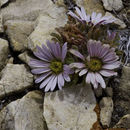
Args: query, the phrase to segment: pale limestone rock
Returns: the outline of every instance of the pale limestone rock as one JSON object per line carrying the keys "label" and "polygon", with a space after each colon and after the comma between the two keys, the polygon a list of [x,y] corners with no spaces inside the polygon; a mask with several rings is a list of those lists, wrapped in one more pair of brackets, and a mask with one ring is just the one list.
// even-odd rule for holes
{"label": "pale limestone rock", "polygon": [[104,8],[109,11],[114,11],[112,10],[119,11],[123,8],[123,4],[122,0],[102,0]]}
{"label": "pale limestone rock", "polygon": [[56,27],[64,26],[67,22],[67,15],[65,13],[65,9],[63,7],[53,6],[54,7],[47,10],[49,11],[45,13],[41,13],[41,14],[36,21],[36,27],[35,29],[29,37],[29,41],[28,48],[32,50],[34,50],[36,46],[37,45],[41,45],[41,44],[46,42],[46,40],[50,40],[52,37],[49,35],[53,32],[54,32]]}
{"label": "pale limestone rock", "polygon": [[114,127],[115,128],[126,128],[126,129],[130,128],[130,114],[126,114],[128,115],[123,116],[119,121]]}
{"label": "pale limestone rock", "polygon": [[3,67],[4,69],[4,67],[6,63],[9,51],[8,45],[8,41],[5,40],[0,38],[0,71]]}
{"label": "pale limestone rock", "polygon": [[119,87],[119,91],[123,94],[121,94],[123,98],[124,97],[125,99],[129,99],[130,97],[130,67],[128,67],[124,66],[122,70],[122,74]]}
{"label": "pale limestone rock", "polygon": [[50,0],[36,0],[38,1],[34,0],[17,0],[13,2],[9,4],[10,5],[2,9],[1,10],[2,15],[3,13],[4,21],[10,20],[14,20],[16,19],[25,20],[33,21],[40,15],[38,14],[42,11],[44,11],[48,10],[49,6],[50,6],[54,3]]}
{"label": "pale limestone rock", "polygon": [[[17,20],[34,21],[36,18],[37,20],[34,27],[36,27],[33,33],[30,35],[29,40],[29,46],[28,48],[34,49],[35,45],[40,44],[44,42],[48,39],[51,39],[50,34],[50,33],[54,32],[56,27],[63,26],[65,25],[67,21],[67,17],[65,8],[61,5],[57,3],[58,4],[54,4],[51,0],[16,0],[16,2],[13,2],[9,4],[9,6],[1,10],[1,14],[3,15],[3,19],[4,23],[8,20]],[[19,30],[18,32],[19,34],[14,33],[14,35],[13,36],[13,32],[15,28],[15,33],[17,29],[18,28],[23,26],[16,26],[16,27],[12,29],[10,23],[9,25],[9,29],[12,35],[11,42],[13,47],[15,46],[14,50],[23,50],[23,43],[24,38],[22,37],[22,33],[24,36],[24,33],[26,34],[26,32],[22,32],[19,33]],[[25,44],[27,42],[25,37]],[[37,19],[38,15],[40,17]],[[23,38],[23,39],[22,41],[21,38]],[[26,30],[25,28],[24,30]],[[7,33],[8,35],[8,32]]]}
{"label": "pale limestone rock", "polygon": [[112,18],[116,21],[112,22],[120,27],[118,28],[124,29],[122,28],[126,28],[126,24],[124,22],[117,18],[115,16],[108,12],[106,12],[105,16],[112,16]]}
{"label": "pale limestone rock", "polygon": [[64,0],[53,0],[51,1],[55,1],[53,2],[59,6],[65,7],[66,9],[65,3],[64,5]]}
{"label": "pale limestone rock", "polygon": [[3,33],[4,29],[3,28],[3,19],[1,13],[0,16],[0,33]]}
{"label": "pale limestone rock", "polygon": [[77,5],[81,7],[84,7],[87,13],[87,14],[91,14],[93,12],[101,13],[104,14],[105,13],[101,2],[98,0],[75,0]]}
{"label": "pale limestone rock", "polygon": [[28,37],[31,33],[33,30],[34,24],[35,23],[30,21],[14,20],[9,20],[3,25],[5,25],[7,29],[6,28],[6,33],[8,36],[10,40],[10,43],[14,51],[24,51],[27,47],[28,41]]}
{"label": "pale limestone rock", "polygon": [[48,130],[90,130],[95,122],[97,121],[97,116],[94,110],[94,109],[96,105],[96,100],[93,92],[90,86],[90,85],[83,86],[79,85],[76,86],[63,88],[63,90],[59,90],[55,92],[47,93],[45,94],[44,103],[44,112],[43,114],[45,118],[47,124]]}
{"label": "pale limestone rock", "polygon": [[29,55],[27,51],[24,52],[18,56],[20,60],[21,60],[27,64],[29,64],[31,57]]}
{"label": "pale limestone rock", "polygon": [[5,93],[3,85],[0,85],[0,98],[1,98],[5,97]]}
{"label": "pale limestone rock", "polygon": [[111,118],[113,110],[113,102],[111,97],[104,97],[100,102],[100,109],[101,107],[100,116],[100,121],[104,127],[109,127],[111,120]]}
{"label": "pale limestone rock", "polygon": [[28,88],[32,87],[33,83],[33,75],[29,72],[27,70],[25,66],[24,65],[12,64],[7,64],[5,68],[2,70],[1,74],[0,87],[4,87],[2,88],[0,88],[0,90],[4,90],[2,91],[0,91],[0,97],[3,98],[4,92],[7,96],[8,95],[15,92],[19,92],[27,88]]}
{"label": "pale limestone rock", "polygon": [[8,2],[10,0],[0,0],[0,7]]}
{"label": "pale limestone rock", "polygon": [[[17,19],[22,20],[33,21],[38,17],[41,12],[43,12],[47,14],[48,15],[49,15],[51,14],[48,14],[48,11],[50,11],[50,9],[52,9],[57,5],[55,4],[50,0],[36,0],[38,1],[34,0],[16,0],[9,4],[10,5],[2,9],[1,8],[1,13],[2,15],[3,13],[4,21],[11,20],[15,20]],[[49,12],[50,13],[55,13],[55,11],[53,12]]]}
{"label": "pale limestone rock", "polygon": [[34,91],[30,92],[21,99],[14,101],[9,104],[4,108],[3,109],[0,113],[0,130],[47,130],[43,115],[42,116],[43,110],[42,106],[43,104],[43,96],[41,92],[37,91]]}
{"label": "pale limestone rock", "polygon": [[7,63],[13,64],[14,62],[14,57],[11,57],[9,58]]}

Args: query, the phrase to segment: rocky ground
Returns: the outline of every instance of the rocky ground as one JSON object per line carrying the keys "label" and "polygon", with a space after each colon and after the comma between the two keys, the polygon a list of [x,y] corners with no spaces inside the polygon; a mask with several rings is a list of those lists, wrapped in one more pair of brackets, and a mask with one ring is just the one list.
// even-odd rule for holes
{"label": "rocky ground", "polygon": [[[69,0],[58,0],[55,4],[50,0],[0,0],[0,130],[106,130],[123,130],[130,129],[130,74],[129,59],[130,55],[126,46],[130,45],[130,2],[127,0],[77,0],[73,1]],[[64,26],[67,21],[67,17],[66,13],[68,9],[73,9],[76,5],[85,7],[87,13],[96,12],[100,12],[106,15],[112,15],[116,20],[114,25],[117,25],[121,40],[120,41],[120,46],[125,53],[126,61],[126,66],[123,66],[119,71],[119,76],[111,80],[109,86],[104,90],[100,88],[93,91],[90,85],[83,86],[79,85],[72,87],[67,87],[60,91],[45,93],[39,90],[37,85],[34,84],[34,77],[31,73],[28,65],[29,61],[32,56],[32,51],[35,50],[36,45],[40,45],[48,39],[52,39],[50,34],[55,30],[56,27]]]}

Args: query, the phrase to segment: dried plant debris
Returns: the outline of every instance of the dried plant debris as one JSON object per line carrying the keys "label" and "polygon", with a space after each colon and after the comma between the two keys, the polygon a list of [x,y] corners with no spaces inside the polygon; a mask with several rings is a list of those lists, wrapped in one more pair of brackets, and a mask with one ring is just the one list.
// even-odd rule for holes
{"label": "dried plant debris", "polygon": [[124,30],[119,33],[120,39],[119,43],[120,41],[119,49],[123,51],[124,52],[124,56],[121,58],[124,60],[124,64],[127,65],[129,62],[130,64],[130,30]]}

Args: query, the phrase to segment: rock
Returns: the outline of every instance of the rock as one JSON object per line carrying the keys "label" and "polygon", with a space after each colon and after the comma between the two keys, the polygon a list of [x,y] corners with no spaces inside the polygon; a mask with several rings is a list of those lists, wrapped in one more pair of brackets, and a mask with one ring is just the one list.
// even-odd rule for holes
{"label": "rock", "polygon": [[120,120],[114,127],[115,128],[126,128],[126,129],[130,128],[130,114],[126,114],[128,115],[123,116]]}
{"label": "rock", "polygon": [[3,25],[6,26],[6,33],[8,36],[10,40],[10,43],[14,51],[24,51],[27,47],[28,41],[28,37],[31,33],[33,30],[34,22],[29,21],[15,20],[9,20]]}
{"label": "rock", "polygon": [[11,3],[6,7],[2,9],[1,10],[2,15],[3,13],[4,21],[11,20],[17,20],[15,19],[23,20],[34,21],[38,16],[41,11],[44,10],[48,9],[48,7],[51,3],[52,4],[51,0],[37,0],[37,2],[34,0],[17,0]]}
{"label": "rock", "polygon": [[7,63],[13,64],[14,60],[14,57],[11,57],[9,58]]}
{"label": "rock", "polygon": [[117,117],[117,114],[119,118],[115,119],[117,118],[112,119],[117,121],[116,122],[123,116],[129,113],[130,115],[130,75],[129,77],[130,73],[130,67],[124,66],[122,69],[122,75],[120,81],[120,85],[119,83],[118,87],[114,87],[114,91],[115,95],[113,96],[114,98],[114,105],[116,109],[114,109],[114,112]]}
{"label": "rock", "polygon": [[21,64],[22,65],[14,64],[7,64],[5,68],[3,69],[1,73],[0,88],[1,92],[0,90],[0,98],[2,98],[6,95],[10,95],[8,94],[19,92],[27,88],[28,88],[32,87],[33,83],[33,75],[29,72],[27,70],[25,66]]}
{"label": "rock", "polygon": [[122,28],[126,28],[126,24],[124,22],[117,18],[115,16],[108,12],[106,12],[105,16],[112,16],[112,18],[116,21],[112,22],[120,27],[118,28],[124,29]]}
{"label": "rock", "polygon": [[128,67],[124,66],[122,70],[122,74],[119,87],[119,91],[121,92],[122,97],[124,97],[124,99],[129,99],[130,97],[130,67]]}
{"label": "rock", "polygon": [[0,33],[3,33],[4,29],[3,28],[3,19],[1,14],[0,17]]}
{"label": "rock", "polygon": [[108,86],[105,90],[106,95],[109,97],[113,97],[113,88],[109,87]]}
{"label": "rock", "polygon": [[42,13],[38,18],[36,22],[36,26],[37,25],[35,29],[29,37],[29,41],[28,48],[32,50],[34,50],[36,46],[37,45],[41,45],[41,44],[46,42],[46,40],[50,40],[52,37],[49,35],[53,32],[54,32],[56,27],[64,26],[67,22],[67,15],[65,13],[65,9],[62,7],[58,7],[54,6],[54,7],[47,10],[50,12],[46,13]]}
{"label": "rock", "polygon": [[34,91],[30,92],[22,98],[12,102],[5,107],[0,113],[0,130],[47,130],[43,115],[42,116],[43,110],[42,106],[43,104],[43,96],[41,92],[37,91]]}
{"label": "rock", "polygon": [[79,85],[72,87],[67,87],[52,93],[47,93],[45,94],[44,103],[44,112],[43,114],[45,118],[47,124],[48,130],[90,130],[95,122],[97,121],[97,116],[95,111],[94,110],[94,109],[96,105],[96,100],[93,92],[90,86],[90,85],[83,86]]}
{"label": "rock", "polygon": [[0,9],[2,5],[6,4],[9,0],[0,0]]}
{"label": "rock", "polygon": [[31,57],[29,55],[27,51],[24,52],[18,56],[20,60],[21,60],[27,64],[29,64]]}
{"label": "rock", "polygon": [[100,121],[102,125],[104,128],[109,127],[111,120],[113,109],[113,102],[111,97],[104,97],[100,102],[100,109],[101,107],[100,116]]}
{"label": "rock", "polygon": [[109,11],[114,11],[112,10],[119,11],[123,8],[123,4],[122,0],[102,0],[104,8]]}
{"label": "rock", "polygon": [[66,7],[64,3],[64,0],[53,0],[51,1],[55,1],[53,2],[59,6],[61,6]]}
{"label": "rock", "polygon": [[101,0],[75,0],[77,5],[81,7],[81,6],[84,7],[87,13],[90,14],[93,12],[95,12],[105,14],[102,4],[100,1]]}
{"label": "rock", "polygon": [[7,58],[8,56],[9,50],[8,45],[8,41],[5,40],[0,38],[0,71],[3,69],[6,63]]}
{"label": "rock", "polygon": [[48,14],[48,12],[50,9],[51,8],[53,9],[54,6],[57,6],[50,0],[36,0],[38,1],[34,0],[15,0],[6,7],[2,9],[1,10],[1,14],[3,14],[3,16],[4,22],[8,20],[17,20],[15,19],[19,20],[32,21],[36,20],[36,19],[39,15],[41,12],[45,12],[47,14],[45,15],[50,15],[52,13],[56,13],[54,12],[49,12]]}

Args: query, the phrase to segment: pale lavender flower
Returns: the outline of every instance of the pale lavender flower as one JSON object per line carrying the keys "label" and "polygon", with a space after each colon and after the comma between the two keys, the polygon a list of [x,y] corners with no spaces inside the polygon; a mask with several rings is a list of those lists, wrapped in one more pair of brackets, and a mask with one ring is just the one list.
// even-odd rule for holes
{"label": "pale lavender flower", "polygon": [[83,62],[72,63],[70,66],[73,68],[73,67],[77,68],[75,72],[79,72],[79,76],[86,74],[86,83],[92,83],[95,89],[96,88],[98,87],[98,83],[100,84],[102,88],[105,88],[106,86],[105,82],[102,76],[107,77],[113,76],[118,74],[115,71],[114,73],[114,69],[118,68],[120,66],[120,62],[118,61],[118,57],[115,52],[115,50],[114,48],[110,48],[110,46],[108,45],[103,44],[99,41],[91,40],[89,40],[87,44],[88,56],[87,58],[84,56],[79,52],[73,49],[70,50],[70,52],[82,60]]}
{"label": "pale lavender flower", "polygon": [[76,11],[76,13],[79,15],[77,15],[71,11],[68,12],[68,14],[81,22],[90,22],[90,15],[87,15],[85,10],[82,6],[81,9],[81,10],[77,7],[75,7]]}
{"label": "pale lavender flower", "polygon": [[53,91],[58,83],[58,88],[61,89],[64,85],[65,81],[69,82],[70,80],[69,74],[72,72],[70,68],[67,64],[64,64],[64,62],[67,52],[67,43],[66,43],[61,47],[59,43],[55,43],[53,42],[47,41],[47,46],[44,45],[46,44],[42,44],[42,47],[37,46],[37,51],[33,54],[39,59],[31,59],[30,64],[29,64],[32,68],[31,72],[34,74],[35,74],[40,76],[35,80],[35,83],[41,83],[40,86],[41,89],[45,87],[45,92],[49,91],[49,90]]}
{"label": "pale lavender flower", "polygon": [[71,11],[68,12],[68,14],[81,22],[85,22],[90,23],[95,26],[95,25],[102,24],[106,24],[111,23],[115,21],[111,16],[103,16],[101,15],[103,14],[94,12],[90,15],[92,16],[86,14],[85,10],[82,6],[81,9],[81,10],[77,7],[75,7],[77,15]]}

